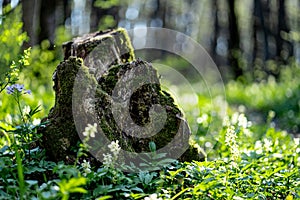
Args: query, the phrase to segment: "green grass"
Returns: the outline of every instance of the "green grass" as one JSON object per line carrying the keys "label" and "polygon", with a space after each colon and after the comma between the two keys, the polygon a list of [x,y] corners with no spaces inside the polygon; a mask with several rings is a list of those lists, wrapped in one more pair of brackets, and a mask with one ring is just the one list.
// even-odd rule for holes
{"label": "green grass", "polygon": [[[195,140],[207,153],[206,161],[201,162],[181,163],[176,161],[160,170],[152,172],[144,171],[133,173],[125,173],[115,168],[113,163],[99,167],[82,164],[87,162],[79,158],[79,162],[72,165],[47,161],[43,150],[35,145],[33,150],[27,143],[40,137],[36,133],[37,126],[30,126],[35,113],[29,115],[25,124],[19,121],[19,126],[11,125],[8,131],[1,130],[0,169],[0,194],[2,199],[124,199],[144,199],[151,195],[163,199],[300,199],[300,141],[284,130],[275,129],[273,125],[274,119],[270,117],[262,124],[249,121],[243,113],[236,112],[236,107],[229,104],[227,117],[222,121],[218,123],[219,131],[211,141],[207,136],[213,129],[209,128],[210,122],[217,119],[219,115],[212,115],[215,108],[207,105],[210,101],[208,97],[201,96],[202,100],[198,102],[199,107],[203,108],[198,120],[198,130],[194,135]],[[245,106],[250,102],[247,98],[238,103]],[[24,141],[25,133],[31,136],[29,141]],[[6,96],[2,100],[11,101],[11,96]],[[264,88],[268,86],[263,84],[258,86]],[[263,111],[257,108],[258,112],[265,112]],[[230,89],[231,83],[226,87]],[[279,85],[284,83],[273,83]],[[249,85],[248,87],[258,87]],[[265,92],[263,89],[258,91]],[[241,85],[237,87],[246,87]]]}
{"label": "green grass", "polygon": [[[51,77],[55,67],[61,58],[58,50],[48,50],[49,43],[45,41],[39,46],[32,48],[28,66],[21,66],[22,70],[14,75],[17,79],[8,84],[12,84],[16,81],[32,91],[32,95],[22,95],[16,100],[4,90],[0,93],[0,199],[142,199],[207,199],[300,199],[300,148],[299,139],[295,138],[300,126],[300,91],[299,66],[292,64],[283,68],[279,80],[275,81],[272,76],[265,82],[245,84],[235,81],[231,81],[225,86],[227,99],[223,99],[218,96],[211,97],[206,94],[198,94],[198,101],[189,102],[185,97],[179,102],[184,109],[193,131],[193,141],[206,155],[206,160],[202,162],[183,163],[176,161],[157,171],[138,171],[134,173],[126,173],[114,168],[114,159],[110,162],[106,161],[103,166],[96,167],[82,158],[85,146],[81,146],[77,161],[72,165],[67,165],[62,162],[56,163],[46,160],[45,151],[37,145],[41,137],[36,131],[42,125],[35,120],[45,118],[54,102]],[[16,19],[12,19],[13,26],[0,29],[1,33],[6,30],[14,31],[12,35],[19,36],[16,44],[10,40],[5,40],[9,49],[1,48],[10,52],[9,57],[3,61],[7,65],[13,66],[12,59],[20,63],[25,59],[19,52],[21,43],[25,40],[25,36],[20,34],[21,26],[18,22],[13,22],[21,15],[17,14]],[[224,103],[228,105],[225,119],[220,114]],[[179,87],[176,95],[190,95],[185,87],[183,94]],[[58,37],[56,41],[60,44],[65,39]],[[1,89],[7,80],[1,78]],[[24,109],[26,105],[30,105],[30,113]],[[58,36],[67,34],[59,29]],[[17,102],[20,104],[22,115],[18,109]]]}

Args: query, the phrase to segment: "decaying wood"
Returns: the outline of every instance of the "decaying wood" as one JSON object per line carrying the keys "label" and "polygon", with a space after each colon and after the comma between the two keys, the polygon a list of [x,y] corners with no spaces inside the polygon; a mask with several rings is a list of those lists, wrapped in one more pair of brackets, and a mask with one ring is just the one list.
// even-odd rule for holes
{"label": "decaying wood", "polygon": [[[85,109],[86,101],[90,101],[89,94],[90,90],[95,92],[93,101],[97,124],[109,140],[119,140],[122,150],[136,152],[149,152],[149,142],[155,142],[157,149],[164,148],[176,135],[177,139],[169,152],[171,157],[172,152],[184,147],[182,141],[187,141],[191,133],[187,123],[184,119],[180,109],[175,105],[172,97],[166,92],[161,89],[157,72],[149,63],[139,60],[135,60],[130,40],[125,30],[119,29],[89,34],[72,40],[63,45],[65,59],[57,67],[53,76],[55,96],[55,104],[46,119],[49,123],[40,131],[43,135],[42,146],[46,149],[46,153],[51,160],[58,161],[73,162],[76,155],[77,148],[82,138],[82,132],[77,132],[80,125],[74,124],[74,118],[79,118],[85,124],[92,121],[88,115],[76,115]],[[200,158],[197,151],[190,146],[187,151],[181,156],[180,160],[184,161],[199,160]],[[74,108],[74,102],[84,102]],[[140,80],[136,73],[143,75]],[[138,85],[141,79],[143,84]],[[162,127],[158,122],[163,122]],[[81,81],[79,85],[77,78]],[[83,130],[84,126],[79,128]]]}

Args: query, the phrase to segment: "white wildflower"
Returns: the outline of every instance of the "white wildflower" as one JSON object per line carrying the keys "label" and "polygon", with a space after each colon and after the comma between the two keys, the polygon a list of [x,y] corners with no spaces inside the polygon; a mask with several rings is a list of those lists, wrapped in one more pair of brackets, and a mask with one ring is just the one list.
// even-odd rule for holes
{"label": "white wildflower", "polygon": [[243,128],[246,129],[247,128],[249,124],[248,125],[248,121],[244,114],[240,114],[238,117],[238,126]]}
{"label": "white wildflower", "polygon": [[55,191],[59,191],[61,189],[56,185],[52,186],[51,189]]}
{"label": "white wildflower", "polygon": [[253,135],[253,133],[248,129],[244,129],[243,131],[244,135],[248,137],[252,137]]}
{"label": "white wildflower", "polygon": [[236,140],[237,138],[237,136],[235,132],[235,127],[233,126],[231,126],[227,128],[225,138],[226,136],[225,141],[226,145],[230,148],[231,156],[233,160],[237,160],[240,156],[239,148]]}
{"label": "white wildflower", "polygon": [[265,150],[271,152],[272,151],[272,147],[273,143],[272,141],[265,138],[264,141],[264,146]]}
{"label": "white wildflower", "polygon": [[36,126],[40,124],[41,122],[42,121],[38,118],[35,118],[32,123],[35,127]]}
{"label": "white wildflower", "polygon": [[109,149],[111,153],[103,154],[103,165],[106,167],[113,167],[115,162],[117,161],[121,147],[119,146],[119,142],[117,139],[116,141],[112,141],[108,146]]}
{"label": "white wildflower", "polygon": [[238,111],[242,113],[246,111],[246,107],[243,105],[239,105],[238,110]]}
{"label": "white wildflower", "polygon": [[113,162],[113,158],[111,154],[103,154],[103,164],[105,167],[109,167],[112,166]]}
{"label": "white wildflower", "polygon": [[110,149],[111,153],[113,153],[114,156],[117,157],[121,149],[120,145],[119,147],[119,142],[117,139],[116,141],[112,141],[111,144],[108,145],[109,149]]}
{"label": "white wildflower", "polygon": [[145,197],[144,200],[162,200],[162,198],[158,198],[158,195],[156,194],[152,194],[148,197]]}
{"label": "white wildflower", "polygon": [[22,111],[23,115],[29,115],[31,108],[30,110],[30,106],[26,105],[26,107],[25,105]]}
{"label": "white wildflower", "polygon": [[230,120],[228,116],[225,116],[223,120],[223,125],[222,123],[223,127],[229,127],[231,125]]}
{"label": "white wildflower", "polygon": [[91,172],[91,168],[90,163],[85,160],[84,159],[82,164],[81,162],[81,166],[83,170],[83,175],[85,176]]}
{"label": "white wildflower", "polygon": [[258,149],[257,151],[256,149],[256,154],[262,154],[262,149]]}
{"label": "white wildflower", "polygon": [[232,170],[233,168],[236,169],[238,168],[238,164],[235,162],[230,162],[229,168],[230,167]]}
{"label": "white wildflower", "polygon": [[5,116],[5,120],[8,124],[12,124],[12,118],[10,114],[8,114]]}
{"label": "white wildflower", "polygon": [[271,109],[268,113],[268,117],[269,119],[273,119],[275,117],[276,113],[272,110]]}
{"label": "white wildflower", "polygon": [[295,146],[299,146],[300,142],[300,138],[294,138],[294,140]]}
{"label": "white wildflower", "polygon": [[84,136],[92,137],[93,138],[95,137],[95,133],[97,133],[97,125],[95,122],[93,125],[89,124],[88,124],[86,128],[85,126],[85,131],[83,133]]}
{"label": "white wildflower", "polygon": [[237,112],[233,114],[231,118],[231,123],[234,125],[238,123],[239,113],[238,114]]}
{"label": "white wildflower", "polygon": [[197,122],[198,124],[202,124],[204,126],[208,126],[208,116],[205,112],[202,116],[197,118]]}
{"label": "white wildflower", "polygon": [[227,128],[226,133],[225,143],[229,146],[232,144],[230,143],[234,143],[237,137],[236,135],[234,126],[231,126]]}
{"label": "white wildflower", "polygon": [[262,142],[259,140],[255,142],[255,149],[259,149],[262,148]]}

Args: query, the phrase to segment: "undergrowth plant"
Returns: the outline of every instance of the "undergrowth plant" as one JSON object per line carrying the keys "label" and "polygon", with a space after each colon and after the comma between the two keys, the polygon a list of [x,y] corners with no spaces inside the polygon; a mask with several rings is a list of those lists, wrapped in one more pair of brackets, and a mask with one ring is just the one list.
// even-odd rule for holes
{"label": "undergrowth plant", "polygon": [[[245,85],[239,82],[231,82],[227,84],[228,116],[221,120],[217,110],[206,105],[211,101],[211,97],[201,96],[198,106],[202,108],[201,114],[196,120],[198,128],[197,132],[193,134],[194,143],[205,157],[205,161],[201,162],[197,161],[183,163],[175,160],[164,159],[165,155],[157,153],[155,143],[149,142],[149,157],[139,166],[132,165],[119,168],[118,158],[122,156],[119,141],[112,141],[107,147],[109,151],[103,154],[103,164],[95,165],[88,158],[89,140],[94,138],[97,131],[97,124],[89,124],[83,133],[85,137],[80,145],[75,162],[71,165],[60,162],[56,163],[48,160],[40,144],[41,137],[38,133],[38,128],[47,124],[35,116],[45,113],[41,108],[50,107],[45,100],[35,98],[34,93],[43,94],[48,101],[52,102],[51,95],[44,91],[51,86],[45,79],[38,83],[31,84],[25,77],[24,68],[33,73],[50,76],[46,68],[39,72],[40,68],[46,64],[55,66],[58,62],[54,51],[48,50],[50,42],[44,41],[40,47],[26,50],[14,62],[10,62],[9,68],[0,77],[0,102],[1,106],[0,133],[0,199],[39,199],[43,200],[70,199],[142,199],[146,200],[177,199],[277,199],[284,199],[289,200],[300,199],[300,139],[289,132],[297,133],[300,122],[299,101],[300,73],[299,66],[293,65],[283,70],[279,82],[271,76],[267,81]],[[1,29],[2,34],[0,40],[8,42],[13,56],[18,48],[9,39],[9,32]],[[18,35],[21,29],[21,23],[14,23],[15,32],[11,35]],[[11,60],[10,53],[1,51],[5,58],[5,66]],[[25,34],[20,34],[17,40],[19,47],[25,39]],[[42,102],[39,106],[33,106],[26,103],[28,99],[35,103]],[[40,85],[27,90],[24,85],[28,86]],[[35,61],[34,66],[29,66],[30,61]],[[214,121],[214,127],[209,126]]]}

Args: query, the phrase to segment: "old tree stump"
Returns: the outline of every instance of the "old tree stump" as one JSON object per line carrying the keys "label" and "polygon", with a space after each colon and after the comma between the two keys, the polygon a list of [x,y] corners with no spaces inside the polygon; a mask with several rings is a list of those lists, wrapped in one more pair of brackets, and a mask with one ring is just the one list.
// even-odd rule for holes
{"label": "old tree stump", "polygon": [[[200,156],[196,150],[187,143],[191,133],[187,123],[183,118],[182,113],[169,94],[161,89],[158,74],[151,64],[141,60],[135,60],[134,52],[129,38],[125,30],[117,29],[92,33],[63,44],[64,60],[57,67],[53,76],[55,96],[55,104],[46,119],[48,123],[45,128],[40,130],[43,135],[42,140],[42,145],[46,150],[46,154],[52,161],[64,161],[68,163],[74,162],[79,145],[84,138],[82,133],[87,124],[97,124],[97,135],[89,144],[93,157],[101,159],[107,145],[110,141],[119,140],[124,155],[123,161],[137,157],[137,154],[150,152],[149,143],[153,141],[156,145],[157,152],[165,153],[165,157],[178,158],[182,161],[200,160]],[[182,148],[186,152],[179,153]],[[127,152],[131,152],[128,158]]]}

